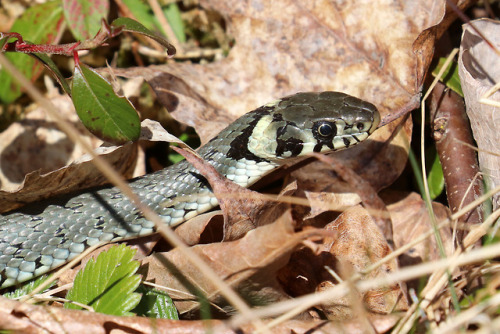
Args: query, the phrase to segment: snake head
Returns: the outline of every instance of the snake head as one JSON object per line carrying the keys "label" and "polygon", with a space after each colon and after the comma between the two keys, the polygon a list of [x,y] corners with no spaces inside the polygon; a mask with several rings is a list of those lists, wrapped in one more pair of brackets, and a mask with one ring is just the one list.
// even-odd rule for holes
{"label": "snake head", "polygon": [[274,161],[303,156],[313,152],[328,152],[347,148],[365,140],[377,127],[380,121],[380,116],[376,107],[370,103],[343,93],[327,91],[319,93],[308,92],[295,94],[281,99],[265,106],[271,112],[267,115],[262,117],[256,125],[249,139],[248,148],[254,154],[264,159]]}

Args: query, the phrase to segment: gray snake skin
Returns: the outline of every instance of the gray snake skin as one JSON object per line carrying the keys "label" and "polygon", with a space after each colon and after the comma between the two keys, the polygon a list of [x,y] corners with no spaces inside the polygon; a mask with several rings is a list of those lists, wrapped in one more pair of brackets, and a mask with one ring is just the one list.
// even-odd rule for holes
{"label": "gray snake skin", "polygon": [[[380,118],[377,108],[369,103],[345,94],[336,92],[298,93],[263,106],[243,116],[230,125],[197,152],[223,175],[244,187],[248,187],[285,162],[302,157],[311,152],[328,152],[352,146],[364,140],[377,128]],[[153,226],[116,187],[105,187],[28,205],[17,211],[0,216],[0,287],[4,288],[26,281],[43,274],[67,262],[91,246],[102,241],[113,241],[153,233]],[[185,160],[175,165],[130,181],[130,185],[140,198],[161,216],[166,224],[175,226],[216,206],[217,202],[206,180]]]}

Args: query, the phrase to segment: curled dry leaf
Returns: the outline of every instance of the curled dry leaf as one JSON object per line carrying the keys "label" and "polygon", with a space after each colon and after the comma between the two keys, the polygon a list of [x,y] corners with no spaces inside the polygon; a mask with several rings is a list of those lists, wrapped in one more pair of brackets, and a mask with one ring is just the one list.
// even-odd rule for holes
{"label": "curled dry leaf", "polygon": [[[500,75],[499,56],[474,30],[471,26],[472,24],[498,48],[500,41],[500,22],[485,19],[474,21],[464,26],[459,59],[459,73],[467,108],[466,111],[471,123],[473,134],[479,149],[478,155],[480,168],[485,178],[489,190],[500,186],[500,153],[499,149],[500,135],[500,117],[498,111],[500,103],[500,92],[498,87],[489,98],[486,94],[495,84],[500,83]],[[493,209],[500,208],[500,194],[493,196]],[[490,99],[491,103],[485,103],[484,98]],[[496,106],[491,104],[496,102]]]}
{"label": "curled dry leaf", "polygon": [[[8,155],[15,150],[19,149],[18,156],[10,158],[17,160],[12,165],[23,171],[23,166],[36,169],[25,176],[23,174],[24,182],[15,189],[0,191],[1,212],[6,212],[31,202],[35,202],[52,197],[108,183],[107,179],[94,165],[91,160],[91,156],[76,148],[74,144],[60,131],[54,123],[48,122],[40,109],[29,114],[27,119],[19,123],[15,123],[0,135],[0,141],[8,143],[0,154]],[[137,145],[132,143],[121,146],[96,147],[103,142],[91,136],[76,120],[76,114],[68,114],[68,117],[74,121],[77,127],[93,146],[98,148],[94,151],[115,167],[115,170],[126,178],[132,178],[138,154]],[[156,122],[149,120],[145,120],[142,125],[140,140],[179,142],[183,143],[175,137],[169,134]],[[60,145],[66,146],[68,154],[64,161],[58,160],[58,164],[50,163],[43,168],[32,161],[43,160],[51,160],[52,155],[60,157],[64,155]],[[55,100],[62,111],[69,107],[67,103],[69,99],[61,97]],[[24,137],[29,138],[29,145],[36,145],[36,147],[29,147],[22,149],[13,144],[24,145]],[[4,178],[8,176],[12,167],[2,169]],[[40,157],[33,157],[33,151],[41,151]],[[43,133],[47,134],[41,142],[39,137]],[[20,160],[27,163],[16,166]],[[39,135],[34,141],[33,132]],[[45,149],[41,150],[40,145]]]}
{"label": "curled dry leaf", "polygon": [[202,243],[208,243],[221,241],[223,237],[223,228],[216,228],[223,225],[223,217],[221,209],[203,214],[197,216],[187,221],[176,228],[175,232],[186,244],[190,246]]}
{"label": "curled dry leaf", "polygon": [[[345,211],[334,221],[326,225],[325,229],[332,232],[332,237],[325,238],[322,245],[323,250],[318,256],[307,249],[302,249],[294,253],[291,260],[284,269],[280,270],[279,278],[286,291],[293,295],[310,293],[330,288],[339,282],[325,269],[325,265],[335,272],[343,279],[347,279],[354,273],[362,271],[372,264],[389,254],[391,250],[384,237],[367,211],[360,206],[355,206]],[[352,292],[363,300],[364,305],[369,312],[387,314],[395,310],[405,310],[408,306],[404,290],[399,286],[394,286],[384,289],[366,292],[362,295],[355,291]],[[342,319],[354,317],[351,299],[354,295],[336,300],[324,301],[320,309],[331,319]],[[370,278],[383,277],[397,270],[397,261],[393,260],[366,274],[364,277]]]}
{"label": "curled dry leaf", "polygon": [[[25,120],[13,124],[6,130],[0,134],[0,142],[4,143],[0,154],[7,159],[0,160],[10,162],[2,165],[2,190],[0,194],[1,211],[6,212],[28,203],[38,201],[61,194],[106,183],[107,179],[85,158],[83,150],[79,146],[75,146],[57,127],[55,123],[46,120],[46,116],[40,107],[28,114]],[[117,172],[131,178],[137,155],[137,146],[129,144],[119,148],[115,147],[100,148],[102,155],[114,166]],[[59,96],[52,100],[61,112],[65,112],[66,117],[75,124],[81,135],[88,143],[97,148],[103,142],[94,138],[78,122],[69,98]]]}
{"label": "curled dry leaf", "polygon": [[[14,191],[22,184],[25,175],[38,170],[43,174],[65,166],[68,162],[83,154],[57,127],[55,123],[48,120],[42,108],[36,108],[28,113],[24,119],[11,125],[7,129],[0,133],[0,152],[1,160],[0,178],[3,191]],[[77,116],[71,106],[71,100],[66,97],[58,96],[53,99],[53,103],[61,110],[66,111],[62,114],[74,123]],[[89,142],[96,148],[102,141],[92,139],[86,136]],[[82,136],[86,135],[81,131]],[[73,110],[72,115],[69,111]]]}
{"label": "curled dry leaf", "polygon": [[[394,231],[394,241],[397,248],[408,244],[425,233],[432,230],[432,224],[427,210],[425,204],[420,195],[413,193],[409,194],[399,193],[385,194],[384,199],[393,203],[387,206],[393,223]],[[437,246],[435,237],[432,235],[424,241],[414,246],[400,257],[401,265],[405,266],[440,259],[440,254]],[[448,225],[438,231],[445,247],[445,251],[448,256],[453,253],[453,245],[450,226]],[[446,207],[439,203],[433,202],[432,204],[437,223],[447,218],[450,213]]]}
{"label": "curled dry leaf", "polygon": [[387,211],[384,202],[380,199],[375,190],[368,182],[357,174],[351,169],[347,168],[341,161],[332,156],[326,156],[315,153],[315,157],[320,161],[324,163],[328,166],[342,179],[354,189],[361,199],[365,208],[371,213],[371,216],[385,238],[392,247],[393,245],[393,237],[392,224],[390,220],[384,217],[384,213]]}
{"label": "curled dry leaf", "polygon": [[[273,223],[259,227],[249,232],[241,239],[234,241],[193,246],[193,250],[208,263],[219,276],[236,289],[240,289],[244,295],[256,297],[262,288],[269,287],[260,297],[261,301],[271,302],[284,297],[276,285],[275,279],[277,270],[286,264],[291,253],[299,243],[307,237],[317,234],[317,231],[294,233],[293,228],[294,223],[288,210]],[[205,279],[198,269],[193,267],[180,250],[175,249],[166,253],[160,253],[146,259],[143,267],[147,269],[147,280],[154,279],[157,284],[183,292],[178,299],[174,293],[172,296],[180,313],[184,313],[198,307],[198,302],[189,300],[181,300],[188,294],[193,296],[194,292],[185,287],[193,285],[203,293],[207,299],[215,302],[219,301],[218,289]],[[178,276],[180,272],[191,284],[187,286]],[[165,267],[172,269],[166,272]]]}
{"label": "curled dry leaf", "polygon": [[[327,225],[325,229],[335,231],[338,237],[331,241],[325,240],[326,249],[335,259],[331,267],[344,279],[349,278],[350,271],[359,272],[388,255],[391,251],[390,247],[369,213],[359,205],[345,211],[333,222]],[[369,312],[388,314],[394,311],[407,310],[408,302],[405,297],[406,291],[400,286],[393,286],[382,289],[368,291],[362,295],[365,306]],[[398,264],[396,260],[392,260],[362,276],[368,278],[383,277],[397,270]],[[328,314],[336,314],[338,310],[335,301],[330,301],[324,305],[324,311]],[[329,277],[326,281],[332,281],[333,277]],[[317,290],[321,290],[323,286],[319,286]]]}
{"label": "curled dry leaf", "polygon": [[[226,241],[237,239],[241,237],[247,232],[262,224],[266,224],[268,220],[272,221],[280,215],[282,211],[278,208],[270,209],[276,207],[275,202],[267,199],[257,192],[244,188],[220,175],[213,166],[191,152],[174,148],[177,152],[182,154],[207,180],[210,184],[212,190],[223,212],[224,218],[224,235],[223,239]],[[275,212],[279,212],[278,216]]]}

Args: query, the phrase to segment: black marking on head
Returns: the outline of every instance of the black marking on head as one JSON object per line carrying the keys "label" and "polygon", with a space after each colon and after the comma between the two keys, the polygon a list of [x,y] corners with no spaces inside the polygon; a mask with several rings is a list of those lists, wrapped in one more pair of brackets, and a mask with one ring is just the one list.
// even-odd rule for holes
{"label": "black marking on head", "polygon": [[283,156],[284,152],[291,152],[291,156],[294,157],[298,156],[302,151],[303,147],[303,141],[297,138],[290,138],[286,140],[278,139],[277,141],[276,156]]}
{"label": "black marking on head", "polygon": [[[282,113],[274,113],[273,116],[273,122],[278,122],[283,121],[283,117]],[[271,107],[271,109],[270,112],[272,109]]]}
{"label": "black marking on head", "polygon": [[347,148],[349,147],[351,143],[348,138],[344,137],[342,138],[345,146]]}
{"label": "black marking on head", "polygon": [[248,150],[248,144],[249,138],[258,122],[262,116],[268,115],[274,108],[265,106],[259,108],[252,112],[253,120],[249,122],[247,127],[242,131],[242,133],[233,140],[227,153],[228,157],[236,161],[243,159],[252,160],[258,162],[270,162],[263,158],[257,156]]}
{"label": "black marking on head", "polygon": [[352,135],[352,136],[358,143],[362,141],[359,139],[359,137],[358,139],[356,135]]}
{"label": "black marking on head", "polygon": [[278,138],[285,134],[286,132],[286,126],[281,126],[283,127],[279,127],[277,130],[277,134],[276,132],[277,139]]}
{"label": "black marking on head", "polygon": [[323,146],[323,144],[322,143],[318,143],[314,146],[313,151],[315,152],[317,153],[322,151],[321,150]]}

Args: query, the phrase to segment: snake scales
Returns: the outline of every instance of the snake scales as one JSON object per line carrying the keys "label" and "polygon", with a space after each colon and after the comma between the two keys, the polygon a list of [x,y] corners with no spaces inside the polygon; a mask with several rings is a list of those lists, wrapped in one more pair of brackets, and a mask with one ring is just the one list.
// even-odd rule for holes
{"label": "snake scales", "polygon": [[[349,147],[366,139],[377,127],[380,119],[377,109],[372,104],[342,93],[334,92],[299,93],[263,106],[239,118],[198,150],[199,154],[223,175],[244,187],[248,187],[264,176],[284,163],[312,152],[327,152]],[[28,205],[17,211],[0,216],[0,287],[8,287],[41,275],[67,262],[91,246],[102,241],[115,241],[131,237],[153,233],[153,226],[116,187],[105,187]],[[130,181],[130,185],[140,198],[160,215],[166,224],[174,226],[210,209],[217,205],[217,201],[211,192],[207,181],[185,160],[175,165]],[[181,196],[187,200],[168,204]]]}

